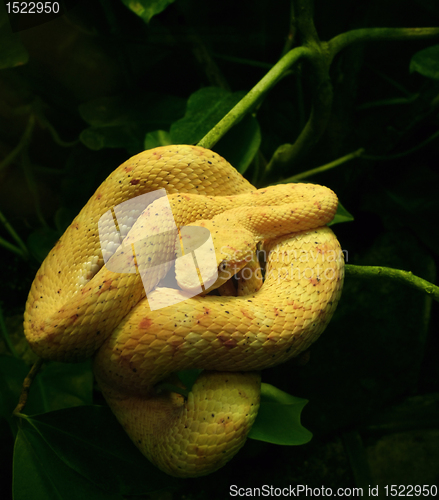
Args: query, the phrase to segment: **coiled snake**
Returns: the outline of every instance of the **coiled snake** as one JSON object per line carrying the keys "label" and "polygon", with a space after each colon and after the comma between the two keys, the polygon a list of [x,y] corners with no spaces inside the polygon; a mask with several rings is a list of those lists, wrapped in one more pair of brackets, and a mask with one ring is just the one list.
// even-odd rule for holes
{"label": "coiled snake", "polygon": [[[310,184],[289,184],[256,190],[228,163],[214,152],[194,146],[163,146],[141,153],[126,161],[107,178],[68,228],[41,266],[32,285],[25,311],[25,334],[33,350],[44,359],[74,362],[94,355],[94,371],[99,385],[109,405],[134,443],[149,460],[170,475],[189,477],[207,474],[223,466],[242,446],[257,415],[260,395],[260,370],[278,364],[298,355],[317,339],[330,320],[341,293],[344,264],[339,244],[331,230],[325,226],[334,216],[338,200],[330,189]],[[176,258],[177,280],[183,289],[163,287],[163,275],[172,265],[178,242],[163,235],[164,228],[152,223],[154,214],[168,210],[177,227],[192,226],[210,229],[219,276],[210,288],[219,288],[220,295],[193,294],[194,281],[181,264],[184,260]],[[161,188],[169,195],[152,202],[133,226],[124,241],[125,248],[145,234],[142,221],[149,225],[150,250],[123,257],[135,272],[116,272],[104,263],[98,229],[99,221],[105,213],[127,200]],[[158,382],[172,378],[174,372],[191,368],[204,369],[186,398],[175,392],[157,389]],[[262,286],[255,250],[260,242],[268,256],[265,280]],[[139,272],[146,261],[163,270],[142,281]],[[225,279],[236,273],[237,291],[230,292],[232,282]]]}

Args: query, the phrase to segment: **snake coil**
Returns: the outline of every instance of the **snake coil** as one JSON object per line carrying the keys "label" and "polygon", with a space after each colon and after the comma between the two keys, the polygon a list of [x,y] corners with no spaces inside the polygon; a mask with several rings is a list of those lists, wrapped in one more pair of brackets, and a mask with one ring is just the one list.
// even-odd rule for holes
{"label": "snake coil", "polygon": [[[260,370],[283,362],[303,352],[322,332],[332,317],[341,293],[344,269],[343,257],[338,241],[326,224],[332,220],[337,207],[337,198],[330,189],[310,184],[289,184],[256,190],[228,163],[214,152],[194,146],[176,145],[146,151],[127,160],[104,181],[49,254],[35,277],[26,306],[24,325],[26,336],[33,350],[44,359],[73,362],[94,356],[94,373],[107,402],[134,443],[148,459],[169,474],[181,477],[205,475],[223,466],[243,445],[257,414],[260,395]],[[219,288],[220,295],[195,294],[190,277],[175,252],[179,242],[164,235],[170,229],[154,223],[153,215],[170,215],[159,219],[175,221],[176,228],[205,227],[211,234],[218,276],[211,288]],[[154,200],[134,223],[129,212],[117,217],[126,248],[141,238],[146,224],[150,235],[148,251],[137,248],[135,255],[118,253],[135,272],[115,272],[110,259],[105,266],[98,229],[102,216],[128,200],[164,188],[168,196]],[[158,389],[158,382],[169,381],[178,384],[173,373],[190,368],[204,369],[186,399],[178,393]],[[162,280],[175,259],[179,287],[168,288]],[[259,243],[268,257],[263,285],[255,252]],[[233,275],[240,279],[236,290],[226,278]],[[141,270],[149,266],[151,272],[142,279]],[[113,237],[109,226],[108,241]]]}

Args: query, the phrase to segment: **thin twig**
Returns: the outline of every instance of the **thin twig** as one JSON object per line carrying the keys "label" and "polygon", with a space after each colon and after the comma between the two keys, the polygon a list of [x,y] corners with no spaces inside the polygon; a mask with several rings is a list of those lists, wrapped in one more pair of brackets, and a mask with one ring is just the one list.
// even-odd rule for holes
{"label": "thin twig", "polygon": [[404,285],[418,290],[431,296],[435,300],[439,302],[439,287],[415,275],[408,271],[378,266],[368,266],[346,265],[346,276],[362,278],[374,278],[379,277],[393,280]]}
{"label": "thin twig", "polygon": [[327,66],[325,53],[314,49],[310,49],[311,55],[307,58],[310,63],[312,98],[312,107],[310,115],[305,126],[293,144],[285,144],[279,147],[275,152],[267,165],[264,178],[273,170],[289,166],[295,163],[308,151],[315,146],[325,131],[330,117],[332,107],[333,95],[333,89],[329,74],[329,67]]}
{"label": "thin twig", "polygon": [[44,120],[40,117],[39,117],[42,124],[45,128],[47,128],[51,135],[55,143],[62,147],[69,148],[69,147],[73,147],[78,144],[80,143],[79,139],[72,141],[65,141],[61,139],[58,133],[52,124],[44,117]]}
{"label": "thin twig", "polygon": [[362,158],[366,160],[379,161],[392,160],[404,157],[422,148],[439,137],[439,131],[437,131],[428,138],[422,142],[410,149],[403,152],[390,155],[379,156],[371,155],[362,155]]}
{"label": "thin twig", "polygon": [[309,0],[295,0],[296,25],[302,44],[310,49],[310,53],[308,57],[312,106],[310,115],[305,126],[293,144],[284,144],[277,149],[267,165],[261,182],[263,182],[272,170],[289,166],[296,162],[315,145],[326,130],[330,117],[333,99],[333,88],[329,73],[330,61],[328,55],[327,42],[321,42],[314,24],[313,15],[313,2]]}
{"label": "thin twig", "polygon": [[35,117],[32,113],[30,116],[24,132],[20,139],[19,143],[17,145],[3,160],[0,164],[0,171],[13,162],[16,157],[27,147],[31,138],[35,124]]}
{"label": "thin twig", "polygon": [[308,178],[319,173],[329,170],[347,162],[358,157],[362,156],[364,152],[364,148],[359,148],[359,149],[349,154],[335,160],[327,164],[308,170],[285,179],[278,182],[282,184],[296,182],[305,178]]}
{"label": "thin twig", "polygon": [[27,260],[29,257],[29,252],[26,246],[23,241],[17,233],[1,211],[0,212],[0,221],[15,241],[20,249],[19,253],[17,251],[17,247],[9,243],[5,240],[1,239],[0,244],[6,248],[20,255],[23,259]]}
{"label": "thin twig", "polygon": [[295,9],[294,0],[290,0],[290,18],[289,29],[281,55],[282,57],[288,52],[292,49],[295,42],[296,31],[296,22]]}
{"label": "thin twig", "polygon": [[383,80],[389,84],[389,85],[398,90],[407,97],[409,98],[412,94],[409,90],[405,88],[402,84],[379,70],[373,66],[368,64],[366,64],[363,66],[373,72]]}
{"label": "thin twig", "polygon": [[42,365],[43,361],[40,357],[33,365],[30,371],[27,376],[23,382],[22,391],[20,395],[19,401],[16,407],[13,412],[13,415],[16,416],[20,415],[25,406],[26,405],[29,393],[33,380],[40,369]]}
{"label": "thin twig", "polygon": [[21,257],[25,260],[27,260],[27,256],[26,258],[22,250],[13,244],[4,239],[5,238],[0,237],[0,247],[2,247],[12,252]]}
{"label": "thin twig", "polygon": [[199,64],[203,69],[210,84],[230,91],[230,87],[226,79],[203,41],[196,33],[189,29],[187,35],[188,39],[192,44],[192,51]]}
{"label": "thin twig", "polygon": [[367,28],[352,30],[336,36],[328,42],[329,52],[331,60],[339,52],[348,46],[354,43],[387,40],[406,40],[431,38],[439,36],[439,28],[427,27],[420,28]]}
{"label": "thin twig", "polygon": [[3,312],[2,304],[0,302],[0,330],[2,334],[2,336],[7,346],[11,353],[15,358],[19,358],[19,356],[12,342],[6,327],[6,324],[4,319]]}
{"label": "thin twig", "polygon": [[22,165],[25,177],[29,190],[33,196],[35,207],[35,211],[38,218],[42,226],[48,227],[48,225],[41,210],[40,197],[37,184],[35,180],[34,175],[33,168],[27,151],[23,151],[22,158]]}
{"label": "thin twig", "polygon": [[390,98],[386,99],[378,100],[374,101],[366,102],[356,107],[357,110],[362,110],[385,106],[399,105],[412,104],[415,100],[419,98],[419,94],[414,94],[409,97]]}

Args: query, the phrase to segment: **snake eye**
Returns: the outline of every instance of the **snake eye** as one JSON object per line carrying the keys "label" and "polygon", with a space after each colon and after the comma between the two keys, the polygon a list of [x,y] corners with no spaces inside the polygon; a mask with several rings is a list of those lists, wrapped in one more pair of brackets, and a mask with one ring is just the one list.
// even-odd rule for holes
{"label": "snake eye", "polygon": [[227,266],[226,261],[222,261],[219,266],[219,268],[218,266],[219,271],[223,271],[225,270]]}

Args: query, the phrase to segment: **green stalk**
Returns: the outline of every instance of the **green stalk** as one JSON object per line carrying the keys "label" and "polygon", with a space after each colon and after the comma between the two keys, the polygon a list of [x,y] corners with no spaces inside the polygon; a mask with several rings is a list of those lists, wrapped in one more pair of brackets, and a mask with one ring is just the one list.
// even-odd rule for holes
{"label": "green stalk", "polygon": [[3,338],[7,346],[11,353],[15,358],[19,358],[19,356],[12,342],[6,327],[5,320],[4,322],[3,310],[1,304],[0,305],[0,330]]}
{"label": "green stalk", "polygon": [[300,59],[309,55],[311,51],[305,47],[298,47],[290,51],[281,59],[272,68],[247,94],[232,110],[228,112],[216,126],[212,129],[199,141],[198,146],[210,149],[231,129],[233,125],[237,124],[279,80],[283,76],[284,72],[288,69]]}
{"label": "green stalk", "polygon": [[0,221],[18,245],[18,248],[14,245],[8,242],[2,238],[0,238],[0,245],[15,253],[16,253],[22,257],[26,260],[29,258],[29,252],[25,244],[1,211],[0,212]]}
{"label": "green stalk", "polygon": [[379,278],[390,279],[398,282],[403,285],[411,287],[431,296],[435,300],[439,302],[439,287],[415,275],[408,271],[378,266],[368,266],[346,265],[346,276],[362,278]]}
{"label": "green stalk", "polygon": [[288,183],[297,182],[305,178],[308,178],[319,173],[329,170],[349,161],[358,157],[362,156],[364,152],[364,148],[361,148],[349,154],[335,160],[329,163],[313,169],[308,170],[285,179],[278,182],[278,183],[283,184]]}
{"label": "green stalk", "polygon": [[352,30],[336,36],[328,42],[330,58],[331,59],[339,52],[348,46],[354,43],[387,40],[407,40],[431,38],[434,37],[439,36],[439,28],[425,27],[420,28],[368,28]]}

